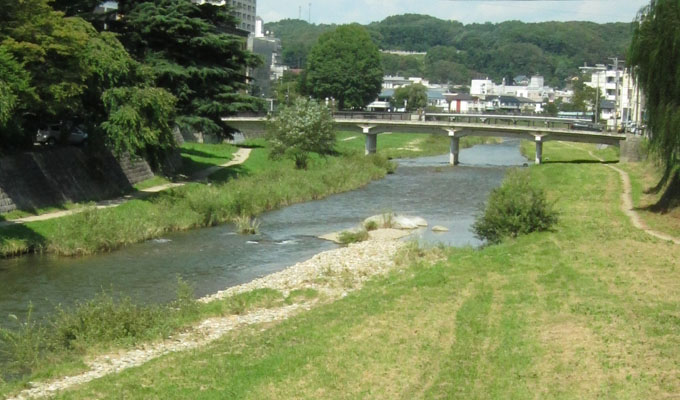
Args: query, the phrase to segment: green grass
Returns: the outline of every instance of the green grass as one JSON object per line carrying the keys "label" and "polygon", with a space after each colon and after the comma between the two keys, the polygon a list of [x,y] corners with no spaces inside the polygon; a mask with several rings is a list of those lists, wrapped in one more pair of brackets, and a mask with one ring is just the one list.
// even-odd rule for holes
{"label": "green grass", "polygon": [[243,314],[256,309],[274,308],[295,303],[301,304],[316,298],[318,294],[312,289],[293,291],[285,298],[280,291],[268,289],[258,289],[238,294],[226,299],[205,303],[196,302],[193,298],[193,290],[183,282],[179,280],[177,300],[169,304],[140,306],[133,304],[127,297],[117,300],[109,293],[103,292],[90,301],[81,303],[69,310],[59,309],[46,321],[23,321],[20,329],[12,331],[0,329],[0,396],[26,386],[30,380],[51,378],[66,374],[72,374],[87,370],[84,359],[116,349],[128,349],[140,343],[163,339],[195,322],[208,318]]}
{"label": "green grass", "polygon": [[151,178],[138,183],[132,186],[134,189],[139,191],[147,189],[153,187],[162,185],[167,184],[171,182],[167,177],[161,176],[155,176]]}
{"label": "green grass", "polygon": [[34,216],[41,215],[48,213],[74,209],[78,208],[83,207],[91,203],[79,203],[67,202],[60,205],[31,209],[16,210],[6,213],[0,215],[0,221],[5,220],[11,220]]}
{"label": "green grass", "polygon": [[[111,375],[57,395],[58,399],[125,398],[170,399],[176,398],[295,399],[395,399],[615,398],[620,399],[669,398],[680,392],[680,292],[677,286],[680,276],[680,247],[655,239],[635,229],[620,210],[621,180],[616,172],[598,163],[552,163],[528,168],[532,178],[555,202],[561,218],[554,232],[534,233],[477,250],[472,248],[421,250],[408,245],[399,265],[390,275],[369,281],[364,288],[330,304],[323,305],[278,324],[261,324],[236,330],[203,349],[167,355],[142,366]],[[571,162],[568,153],[583,158],[566,144],[550,143],[553,158]],[[280,300],[275,294],[262,296],[276,306]]]}
{"label": "green grass", "polygon": [[210,144],[186,142],[181,146],[182,167],[180,172],[185,175],[190,176],[200,171],[210,167],[226,163],[233,158],[233,153],[237,151],[238,147],[234,145],[226,143],[216,144]]}
{"label": "green grass", "polygon": [[[389,158],[409,158],[445,154],[449,153],[450,146],[450,140],[446,134],[438,135],[400,133],[395,133],[393,134],[379,134],[377,141],[377,153],[385,156]],[[337,134],[338,140],[337,149],[342,150],[364,151],[365,147],[365,137],[362,133],[340,132]],[[460,148],[467,148],[480,144],[497,142],[498,138],[488,138],[471,136],[462,138],[460,144]]]}
{"label": "green grass", "polygon": [[629,174],[631,180],[633,203],[645,223],[651,228],[671,235],[680,239],[680,207],[674,207],[664,212],[654,210],[653,206],[657,204],[663,195],[668,186],[664,187],[659,190],[653,190],[658,184],[662,176],[662,171],[660,166],[651,161],[636,163],[627,163],[619,166]]}
{"label": "green grass", "polygon": [[343,244],[347,244],[361,242],[367,240],[369,237],[368,231],[366,229],[362,229],[357,231],[345,231],[341,232],[338,236],[338,240]]}

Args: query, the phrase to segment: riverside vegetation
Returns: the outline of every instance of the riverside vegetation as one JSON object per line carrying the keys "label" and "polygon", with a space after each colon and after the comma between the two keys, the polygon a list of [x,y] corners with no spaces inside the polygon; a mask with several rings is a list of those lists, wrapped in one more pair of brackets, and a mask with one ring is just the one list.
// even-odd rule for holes
{"label": "riverside vegetation", "polygon": [[[446,398],[664,398],[680,391],[677,361],[680,356],[680,326],[677,319],[680,304],[679,273],[680,247],[651,237],[633,227],[620,208],[621,184],[617,173],[597,162],[583,163],[590,151],[611,162],[616,159],[616,152],[579,144],[577,148],[560,143],[547,143],[544,150],[553,161],[527,170],[532,181],[545,191],[561,217],[552,231],[536,232],[482,248],[432,249],[407,248],[392,273],[369,281],[364,288],[330,304],[325,304],[276,324],[257,325],[232,332],[203,349],[168,355],[126,372],[108,376],[59,394],[58,399],[100,398],[112,393],[127,398],[219,398],[227,394],[233,398]],[[50,374],[66,373],[57,363]]]}
{"label": "riverside vegetation", "polygon": [[[133,200],[116,208],[99,210],[92,207],[81,213],[61,218],[0,228],[0,256],[14,256],[32,252],[52,253],[60,255],[73,256],[111,251],[126,245],[158,237],[166,233],[215,225],[220,223],[237,222],[237,218],[253,217],[263,212],[298,202],[322,198],[328,195],[357,188],[392,171],[394,166],[387,158],[440,154],[448,150],[448,139],[443,136],[430,136],[413,134],[383,135],[378,155],[363,156],[363,138],[340,132],[336,147],[337,155],[322,157],[311,153],[307,170],[296,169],[293,160],[270,160],[268,143],[260,139],[246,145],[253,148],[250,158],[242,165],[221,170],[209,176],[209,184],[195,183],[176,188],[141,199]],[[187,143],[182,151],[186,174],[228,161],[236,147],[231,145],[216,145]],[[470,146],[479,142],[472,138],[463,142],[463,146]],[[154,183],[163,183],[167,180],[154,179]],[[144,182],[139,187],[147,187]]]}
{"label": "riverside vegetation", "polygon": [[[620,208],[621,185],[617,173],[595,162],[584,163],[591,151],[610,162],[616,159],[615,150],[596,150],[593,146],[547,143],[544,150],[553,161],[527,170],[532,181],[545,191],[561,217],[553,231],[532,233],[479,249],[420,249],[410,245],[391,274],[371,280],[363,289],[333,303],[322,305],[278,324],[265,324],[237,330],[203,349],[168,355],[122,374],[108,376],[56,396],[71,399],[105,397],[109,393],[131,398],[183,398],[190,394],[200,398],[218,398],[228,393],[231,398],[426,398],[596,398],[662,398],[680,391],[680,377],[675,367],[680,356],[680,326],[677,322],[680,247],[655,239],[633,228]],[[110,339],[99,333],[85,347],[77,341],[53,363],[38,362],[30,380],[62,375],[82,368],[77,349],[113,346],[152,337],[162,330],[154,328],[136,336],[142,330],[130,329],[130,338]],[[267,291],[247,294],[237,304],[237,311],[254,306],[267,307],[287,301],[283,294]],[[189,300],[174,313],[176,320],[191,320],[202,312],[181,313],[182,307],[197,307]],[[8,393],[27,382],[28,378],[1,386],[0,394]],[[20,331],[28,344],[41,335]],[[121,313],[107,311],[103,314],[118,319]],[[218,303],[206,307],[232,307]],[[101,322],[95,317],[80,320]]]}

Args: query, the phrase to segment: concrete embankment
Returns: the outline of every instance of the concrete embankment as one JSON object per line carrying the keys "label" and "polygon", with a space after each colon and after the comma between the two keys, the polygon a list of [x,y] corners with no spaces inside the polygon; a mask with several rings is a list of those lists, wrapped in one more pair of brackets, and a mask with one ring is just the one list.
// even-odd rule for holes
{"label": "concrete embankment", "polygon": [[32,209],[72,202],[99,200],[119,195],[130,190],[131,185],[154,176],[152,170],[144,160],[116,159],[111,153],[103,152],[90,153],[76,147],[63,147],[14,155],[0,159],[0,214],[19,209]]}

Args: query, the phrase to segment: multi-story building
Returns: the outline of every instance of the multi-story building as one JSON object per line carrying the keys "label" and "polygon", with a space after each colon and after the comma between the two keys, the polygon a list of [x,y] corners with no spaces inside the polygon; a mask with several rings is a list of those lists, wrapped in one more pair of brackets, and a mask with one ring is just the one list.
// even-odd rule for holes
{"label": "multi-story building", "polygon": [[227,5],[231,7],[233,15],[237,17],[240,21],[238,27],[251,33],[255,33],[257,13],[256,10],[256,0],[192,0],[196,3],[201,4],[208,2],[217,5]]}
{"label": "multi-story building", "polygon": [[591,74],[590,81],[584,84],[599,91],[601,96],[606,101],[605,105],[610,109],[604,108],[598,103],[600,118],[606,120],[608,129],[621,129],[633,125],[638,126],[642,125],[644,105],[644,99],[634,78],[629,71],[621,67],[618,68],[612,65],[598,64],[594,66],[585,66],[580,68],[583,73]]}
{"label": "multi-story building", "polygon": [[491,79],[476,79],[471,81],[470,94],[474,96],[479,96],[483,98],[486,96],[515,96],[530,99],[534,102],[550,101],[554,100],[555,92],[553,88],[545,85],[543,76],[533,76],[530,78],[523,76],[519,76],[514,79],[523,84],[515,85],[506,85],[505,78],[500,85],[495,84]]}

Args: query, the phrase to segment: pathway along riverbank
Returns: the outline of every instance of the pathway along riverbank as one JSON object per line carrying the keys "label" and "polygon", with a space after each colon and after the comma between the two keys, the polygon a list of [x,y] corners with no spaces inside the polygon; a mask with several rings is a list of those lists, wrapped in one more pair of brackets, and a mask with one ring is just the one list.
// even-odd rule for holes
{"label": "pathway along riverbank", "polygon": [[204,346],[220,338],[231,331],[251,325],[277,322],[321,304],[327,304],[345,296],[350,292],[360,289],[366,281],[374,276],[388,273],[395,265],[394,258],[405,243],[397,240],[410,232],[390,229],[384,229],[371,232],[371,238],[367,241],[320,253],[308,260],[296,264],[284,270],[197,300],[206,303],[223,299],[242,293],[260,289],[280,290],[286,297],[291,291],[312,290],[319,294],[316,298],[310,301],[269,309],[259,309],[246,314],[206,319],[163,341],[143,345],[127,351],[101,355],[87,362],[88,371],[48,382],[30,382],[32,386],[7,400],[20,400],[47,397],[77,385],[137,366],[169,353],[193,349]]}
{"label": "pathway along riverbank", "polygon": [[[227,163],[207,168],[192,175],[188,181],[183,181],[163,184],[139,190],[133,194],[112,199],[104,200],[95,203],[93,207],[96,209],[114,208],[135,199],[142,199],[152,194],[162,192],[174,188],[183,186],[191,182],[206,179],[212,174],[222,169],[242,164],[248,160],[252,149],[246,148],[241,148],[233,154],[233,159]],[[8,226],[32,222],[45,221],[76,214],[89,210],[88,206],[69,210],[51,212],[38,215],[0,221],[0,228]]]}

